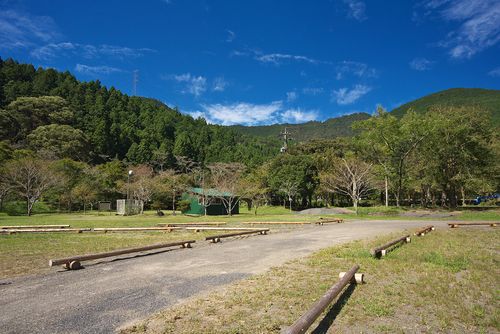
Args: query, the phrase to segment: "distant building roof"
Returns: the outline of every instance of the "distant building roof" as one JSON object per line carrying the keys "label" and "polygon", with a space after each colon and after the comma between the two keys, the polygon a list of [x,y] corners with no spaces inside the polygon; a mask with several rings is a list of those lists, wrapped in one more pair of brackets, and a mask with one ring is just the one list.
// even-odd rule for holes
{"label": "distant building roof", "polygon": [[210,188],[206,189],[194,187],[195,188],[190,188],[186,191],[194,194],[201,195],[215,197],[228,197],[233,196],[233,194],[229,192],[222,192],[216,189]]}

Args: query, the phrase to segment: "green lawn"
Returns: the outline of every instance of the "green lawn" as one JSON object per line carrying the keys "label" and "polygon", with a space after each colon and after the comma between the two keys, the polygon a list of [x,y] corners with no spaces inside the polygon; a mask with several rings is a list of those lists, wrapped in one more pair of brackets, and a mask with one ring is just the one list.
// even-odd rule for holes
{"label": "green lawn", "polygon": [[[47,263],[50,258],[64,257],[94,252],[107,251],[120,248],[137,246],[166,241],[176,241],[190,239],[203,240],[206,236],[222,233],[220,232],[207,232],[199,233],[175,231],[171,233],[156,232],[96,233],[87,233],[77,234],[63,233],[0,235],[0,278],[29,274],[41,273],[49,271]],[[229,226],[240,227],[249,225],[239,224],[244,221],[315,221],[321,216],[317,215],[302,215],[294,213],[290,213],[288,209],[281,207],[263,207],[258,209],[258,216],[242,206],[241,214],[230,217],[226,216],[191,217],[180,215],[172,216],[170,212],[166,211],[167,216],[159,217],[152,211],[148,211],[144,215],[130,216],[119,216],[112,214],[83,213],[63,214],[38,214],[30,217],[24,216],[10,216],[0,213],[0,225],[19,225],[68,224],[76,228],[113,227],[128,227],[155,226],[159,223],[211,222],[220,221],[227,222]],[[402,217],[398,215],[403,209],[378,207],[374,208],[361,208],[359,217],[352,214],[346,215],[332,215],[350,219],[426,219],[419,217]],[[500,220],[500,211],[466,212],[460,212],[453,220]],[[294,225],[271,225],[272,230],[277,231],[298,228]],[[451,219],[447,217],[442,219]]]}
{"label": "green lawn", "polygon": [[499,229],[483,228],[472,228],[459,230],[439,230],[420,237],[414,237],[411,242],[396,249],[380,260],[374,259],[369,255],[369,249],[394,237],[389,235],[373,240],[355,242],[322,250],[311,256],[272,269],[266,273],[236,283],[205,296],[195,298],[159,313],[122,332],[126,333],[278,333],[297,319],[335,282],[340,271],[346,271],[354,264],[360,264],[361,270],[366,276],[366,284],[355,286],[347,289],[342,298],[323,314],[310,329],[315,328],[319,323],[330,332],[347,333],[491,333],[500,331],[500,307],[499,303],[500,271]]}
{"label": "green lawn", "polygon": [[[163,242],[186,240],[197,240],[202,241],[207,236],[228,233],[223,231],[211,231],[196,233],[192,231],[181,231],[177,230],[169,233],[159,231],[111,233],[85,232],[80,234],[76,233],[40,233],[36,234],[22,233],[10,235],[0,235],[0,278],[12,277],[21,275],[43,273],[53,269],[48,267],[48,259],[92,253],[108,251],[116,249],[146,245]],[[197,217],[189,217],[178,214],[173,217],[169,211],[167,216],[159,217],[153,211],[147,212],[143,215],[131,216],[120,216],[94,213],[82,214],[39,214],[29,217],[0,215],[0,226],[13,225],[46,225],[69,224],[72,228],[117,227],[131,227],[154,226],[160,223],[215,222],[228,222],[227,227],[249,227],[238,222],[259,220],[272,221],[313,221],[317,220],[319,216],[310,216],[290,215],[286,209],[280,208],[263,208],[262,212],[270,214],[256,216],[247,212],[233,217],[219,216]],[[292,225],[278,225],[272,227],[273,231],[292,229],[297,227]]]}

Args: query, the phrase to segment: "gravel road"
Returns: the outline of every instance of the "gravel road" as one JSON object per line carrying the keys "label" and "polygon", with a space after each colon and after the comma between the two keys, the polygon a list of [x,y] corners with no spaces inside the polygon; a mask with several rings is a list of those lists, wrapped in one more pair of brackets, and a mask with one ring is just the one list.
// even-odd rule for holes
{"label": "gravel road", "polygon": [[192,249],[178,249],[144,256],[108,258],[84,263],[85,269],[74,271],[55,270],[51,274],[0,280],[0,333],[110,333],[187,298],[266,270],[292,259],[305,256],[319,249],[354,240],[372,237],[382,234],[425,226],[431,224],[444,228],[447,222],[413,221],[365,221],[319,226],[306,226],[288,232],[272,233],[265,236],[257,235],[243,238],[225,239],[220,244],[196,243]]}

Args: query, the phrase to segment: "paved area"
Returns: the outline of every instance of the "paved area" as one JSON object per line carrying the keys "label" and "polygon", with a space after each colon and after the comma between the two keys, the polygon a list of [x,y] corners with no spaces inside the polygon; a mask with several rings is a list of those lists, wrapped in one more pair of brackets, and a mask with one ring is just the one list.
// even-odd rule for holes
{"label": "paved area", "polygon": [[196,243],[192,249],[177,249],[145,256],[121,257],[84,263],[85,269],[74,271],[56,270],[48,275],[0,280],[0,333],[109,333],[187,298],[263,271],[292,259],[305,256],[319,249],[353,240],[367,238],[382,234],[434,224],[438,227],[445,227],[447,222],[413,221],[352,221],[348,223],[319,226],[307,226],[288,232],[234,239],[223,239],[221,244]]}

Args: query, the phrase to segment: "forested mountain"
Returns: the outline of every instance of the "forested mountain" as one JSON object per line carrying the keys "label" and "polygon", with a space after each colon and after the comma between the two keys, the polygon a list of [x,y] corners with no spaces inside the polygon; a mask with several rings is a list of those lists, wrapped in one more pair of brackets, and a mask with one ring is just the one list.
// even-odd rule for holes
{"label": "forested mountain", "polygon": [[27,148],[38,152],[45,151],[56,158],[67,157],[84,161],[102,162],[114,158],[123,159],[135,164],[155,161],[166,168],[171,166],[174,156],[184,156],[193,160],[207,163],[217,161],[237,161],[252,165],[260,164],[279,151],[279,139],[253,138],[242,136],[231,128],[208,124],[202,119],[194,119],[153,99],[129,96],[112,87],[108,89],[98,81],[81,82],[68,72],[63,73],[52,69],[35,68],[30,64],[21,64],[11,59],[0,61],[0,140],[8,141],[15,148]]}
{"label": "forested mountain", "polygon": [[428,95],[410,102],[402,105],[392,111],[392,114],[398,117],[402,117],[406,113],[408,109],[412,109],[416,112],[419,113],[427,111],[430,107],[438,105],[443,106],[461,107],[466,106],[476,106],[491,113],[493,122],[495,126],[500,126],[500,90],[491,90],[475,88],[453,88]]}
{"label": "forested mountain", "polygon": [[[405,115],[409,108],[420,114],[427,111],[434,106],[448,106],[453,107],[474,106],[491,113],[493,122],[495,126],[500,126],[500,91],[474,88],[454,88],[431,94],[405,104],[391,111],[393,115],[399,118]],[[267,137],[277,137],[285,126],[289,128],[296,140],[301,141],[316,139],[325,139],[350,136],[354,134],[351,125],[356,121],[368,119],[370,115],[366,113],[358,113],[335,118],[331,118],[323,122],[318,122],[314,121],[301,124],[277,124],[266,126],[232,126],[240,133],[249,135]]]}
{"label": "forested mountain", "polygon": [[300,124],[278,124],[263,126],[244,126],[238,125],[232,127],[239,132],[246,135],[269,137],[278,137],[281,131],[286,127],[292,132],[293,139],[299,141],[305,141],[320,138],[324,139],[329,138],[352,136],[354,133],[351,127],[353,122],[369,119],[370,115],[366,113],[354,113],[356,114],[347,115],[336,118],[332,118],[325,121],[324,122],[312,121]]}

